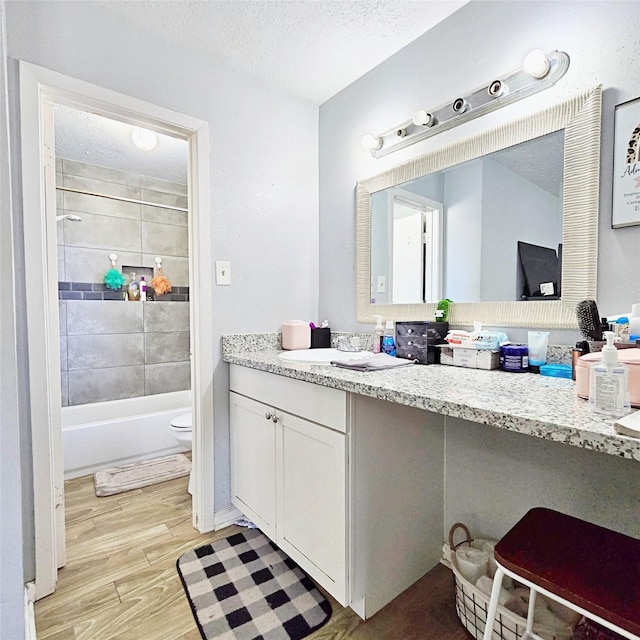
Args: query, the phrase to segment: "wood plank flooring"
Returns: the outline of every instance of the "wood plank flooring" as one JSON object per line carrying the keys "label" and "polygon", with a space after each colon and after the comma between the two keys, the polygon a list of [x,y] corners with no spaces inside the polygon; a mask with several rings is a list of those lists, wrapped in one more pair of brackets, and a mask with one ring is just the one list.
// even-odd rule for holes
{"label": "wood plank flooring", "polygon": [[[38,640],[201,640],[175,567],[176,559],[186,551],[227,536],[240,529],[233,526],[217,532],[202,535],[191,526],[191,498],[187,491],[187,477],[117,495],[99,498],[95,496],[93,475],[65,482],[68,563],[60,572],[56,593],[37,602],[35,608]],[[444,567],[438,566],[372,618],[363,622],[352,610],[343,608],[332,599],[333,615],[328,624],[310,636],[310,640],[468,640],[472,638],[461,625],[455,612],[452,574]]]}

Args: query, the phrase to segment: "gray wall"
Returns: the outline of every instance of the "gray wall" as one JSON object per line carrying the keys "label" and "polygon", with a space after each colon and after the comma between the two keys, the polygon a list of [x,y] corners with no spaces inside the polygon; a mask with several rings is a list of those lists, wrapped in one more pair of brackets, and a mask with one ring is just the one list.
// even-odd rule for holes
{"label": "gray wall", "polygon": [[[188,292],[189,281],[187,213],[165,207],[187,207],[187,186],[136,174],[58,158],[56,163],[58,214],[80,214],[82,221],[76,222],[65,219],[58,222],[58,276],[60,283],[60,350],[62,406],[76,405],[190,389],[190,345]],[[130,271],[146,276],[150,301],[123,304],[123,295],[130,281]],[[118,256],[116,267],[127,279],[120,291],[105,289],[104,274],[111,266],[108,256],[113,252]],[[162,272],[171,282],[172,292],[157,296],[151,286],[156,255],[162,257]],[[89,194],[96,193],[152,203],[143,205]],[[82,193],[63,191],[64,187],[86,191]]]}
{"label": "gray wall", "polygon": [[[613,110],[615,105],[638,96],[640,68],[637,62],[637,36],[640,25],[640,2],[539,2],[526,0],[518,2],[471,2],[321,106],[320,111],[320,314],[345,330],[357,330],[355,304],[355,206],[354,187],[356,180],[375,175],[408,159],[556,103],[601,82],[604,89],[602,129],[598,305],[603,315],[628,311],[634,302],[640,302],[640,253],[636,250],[640,239],[640,226],[611,230],[611,193]],[[407,119],[417,108],[433,108],[521,66],[524,56],[533,48],[566,50],[572,63],[566,75],[555,86],[536,95],[377,160],[359,146],[365,132],[379,132]],[[572,343],[578,332],[554,333],[551,341]]]}
{"label": "gray wall", "polygon": [[[232,286],[213,288],[215,461],[215,509],[229,505],[228,367],[221,361],[219,339],[222,333],[278,331],[285,320],[299,318],[318,319],[318,107],[275,89],[219,63],[186,42],[163,41],[156,33],[133,24],[107,10],[109,2],[25,2],[12,0],[5,3],[9,79],[12,87],[10,104],[12,147],[10,162],[17,174],[14,194],[16,246],[20,247],[29,231],[22,228],[19,170],[18,85],[16,60],[20,59],[207,121],[210,132],[211,242],[213,259],[231,261]],[[3,513],[1,537],[4,555],[5,543],[12,559],[20,558],[21,522],[17,514],[21,508],[27,512],[25,527],[32,527],[32,491],[27,487],[13,509]],[[5,428],[3,415],[2,439],[23,440],[20,456],[27,467],[31,460],[28,418]],[[2,477],[11,480],[11,492],[17,491],[17,453],[13,445],[9,450],[2,449]],[[24,290],[22,254],[19,250],[4,270],[5,278],[13,271],[18,290]],[[1,584],[22,585],[23,577],[18,571],[3,572]],[[24,532],[26,564],[33,565],[33,533]],[[19,299],[15,317],[18,328],[26,326],[24,305]],[[26,353],[24,336],[18,335],[21,355]],[[25,373],[19,379],[23,395],[28,381]],[[27,366],[24,354],[16,361],[19,369]],[[2,233],[3,261],[6,234]],[[4,622],[4,588],[1,614]],[[2,303],[3,322],[7,307]],[[261,116],[256,120],[256,104]],[[29,397],[22,397],[24,407]]]}

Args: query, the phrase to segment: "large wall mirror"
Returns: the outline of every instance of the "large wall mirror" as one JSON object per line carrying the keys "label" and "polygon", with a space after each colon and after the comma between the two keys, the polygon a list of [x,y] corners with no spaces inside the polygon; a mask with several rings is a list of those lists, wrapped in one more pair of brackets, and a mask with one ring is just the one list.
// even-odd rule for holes
{"label": "large wall mirror", "polygon": [[601,90],[599,86],[550,109],[424,155],[357,184],[357,297],[359,322],[372,322],[374,313],[395,320],[433,319],[436,301],[446,296],[452,300],[450,323],[464,326],[480,319],[487,326],[576,328],[575,306],[580,300],[596,298]]}

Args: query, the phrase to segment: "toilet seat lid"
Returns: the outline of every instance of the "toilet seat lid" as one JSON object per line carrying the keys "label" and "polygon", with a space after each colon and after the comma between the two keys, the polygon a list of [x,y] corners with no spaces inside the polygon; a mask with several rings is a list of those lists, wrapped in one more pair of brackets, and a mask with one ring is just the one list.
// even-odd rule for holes
{"label": "toilet seat lid", "polygon": [[192,429],[192,416],[191,411],[177,416],[171,420],[170,424],[173,427],[181,429]]}

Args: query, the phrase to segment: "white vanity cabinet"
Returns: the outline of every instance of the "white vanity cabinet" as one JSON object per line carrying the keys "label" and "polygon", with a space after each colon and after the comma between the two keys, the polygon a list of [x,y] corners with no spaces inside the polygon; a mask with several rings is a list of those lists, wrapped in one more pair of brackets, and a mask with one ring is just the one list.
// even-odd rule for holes
{"label": "white vanity cabinet", "polygon": [[345,392],[242,367],[232,366],[230,376],[231,474],[232,503],[343,605],[347,605],[348,545],[349,533],[347,527],[348,455],[348,429],[347,396]]}

